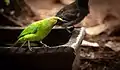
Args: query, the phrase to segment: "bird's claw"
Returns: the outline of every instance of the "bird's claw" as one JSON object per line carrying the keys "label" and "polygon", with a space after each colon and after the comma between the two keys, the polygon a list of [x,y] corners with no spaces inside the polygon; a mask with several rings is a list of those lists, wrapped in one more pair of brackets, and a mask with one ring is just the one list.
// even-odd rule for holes
{"label": "bird's claw", "polygon": [[48,47],[46,48],[51,47],[45,44],[43,44],[43,47]]}
{"label": "bird's claw", "polygon": [[41,42],[40,42],[43,46],[41,47],[51,47],[47,45]]}
{"label": "bird's claw", "polygon": [[65,28],[67,31],[67,32],[72,33],[67,27],[66,25]]}
{"label": "bird's claw", "polygon": [[30,47],[28,47],[29,51],[33,52],[32,51],[34,50]]}

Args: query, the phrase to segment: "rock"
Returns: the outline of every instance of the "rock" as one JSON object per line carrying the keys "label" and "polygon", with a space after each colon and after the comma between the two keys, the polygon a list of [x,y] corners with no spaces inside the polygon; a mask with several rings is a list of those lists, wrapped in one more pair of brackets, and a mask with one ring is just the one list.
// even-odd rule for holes
{"label": "rock", "polygon": [[120,50],[120,42],[115,42],[109,41],[104,45],[107,47],[108,47],[116,52],[119,52]]}
{"label": "rock", "polygon": [[42,19],[52,16],[53,16],[62,8],[63,8],[64,5],[67,5],[76,0],[25,0],[26,2],[36,14],[37,15]]}
{"label": "rock", "polygon": [[68,5],[76,0],[61,0],[62,3],[66,5]]}
{"label": "rock", "polygon": [[105,24],[100,24],[102,25],[98,25],[93,27],[86,28],[86,33],[89,35],[98,35],[107,29],[107,25]]}
{"label": "rock", "polygon": [[[102,32],[100,31],[104,32],[108,32],[106,33],[110,34],[116,30],[120,29],[120,15],[119,11],[120,13],[120,9],[119,5],[120,1],[118,0],[90,0],[89,3],[90,10],[90,14],[87,16],[85,18],[82,22],[82,25],[89,28],[90,30],[87,29],[87,31],[95,32],[93,33],[95,34],[91,33],[94,35],[99,34]],[[95,29],[91,31],[91,28],[88,27],[93,27],[97,29],[98,29],[97,31],[96,29],[95,31]],[[105,25],[104,24],[108,26],[106,28],[105,26],[101,28],[101,26]],[[101,30],[99,30],[99,29],[103,29]],[[96,31],[98,33],[95,33]]]}

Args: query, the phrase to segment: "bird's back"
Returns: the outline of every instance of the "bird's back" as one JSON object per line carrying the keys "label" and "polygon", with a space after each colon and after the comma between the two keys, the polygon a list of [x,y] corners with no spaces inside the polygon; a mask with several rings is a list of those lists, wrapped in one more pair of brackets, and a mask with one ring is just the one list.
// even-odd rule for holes
{"label": "bird's back", "polygon": [[[23,38],[25,41],[26,37],[28,41],[28,39],[31,41],[39,41],[43,39],[48,35],[51,30],[53,26],[50,24],[49,25],[49,21],[45,19],[44,20],[38,21],[31,24],[25,28],[19,36],[18,38],[20,38],[18,39]],[[30,36],[31,35],[33,36]],[[21,39],[21,40],[22,40],[23,39]]]}

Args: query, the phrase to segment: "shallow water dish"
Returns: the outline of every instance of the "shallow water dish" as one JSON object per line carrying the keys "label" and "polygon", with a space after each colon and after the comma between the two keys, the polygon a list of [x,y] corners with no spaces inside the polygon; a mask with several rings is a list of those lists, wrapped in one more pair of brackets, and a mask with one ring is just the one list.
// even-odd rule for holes
{"label": "shallow water dish", "polygon": [[46,48],[40,47],[33,47],[33,48],[35,51],[34,52],[26,51],[27,48],[21,48],[19,51],[15,52],[11,52],[13,51],[18,48],[16,47],[9,47],[8,43],[14,43],[16,41],[17,37],[23,29],[24,28],[12,27],[0,27],[0,57],[1,55],[0,62],[0,66],[3,67],[4,70],[8,69],[23,70],[46,70],[50,69],[55,70],[72,70],[72,64],[74,60],[75,57],[75,53],[74,55],[75,50],[70,46],[77,41],[76,40],[76,39],[80,31],[80,29],[77,30],[72,27],[69,28],[70,31],[72,31],[72,33],[70,33],[66,30],[62,28],[53,28],[51,32],[43,41],[43,42],[52,47],[50,48],[44,47]]}

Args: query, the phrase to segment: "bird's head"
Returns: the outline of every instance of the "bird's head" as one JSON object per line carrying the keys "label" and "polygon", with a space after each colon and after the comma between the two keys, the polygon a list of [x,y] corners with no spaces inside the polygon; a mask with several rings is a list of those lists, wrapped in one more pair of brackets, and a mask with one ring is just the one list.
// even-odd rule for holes
{"label": "bird's head", "polygon": [[75,1],[78,8],[81,9],[81,7],[87,10],[88,10],[89,13],[89,3],[88,5],[89,1],[90,0],[77,0]]}
{"label": "bird's head", "polygon": [[50,23],[54,24],[54,25],[59,21],[60,21],[64,23],[68,22],[67,21],[62,19],[62,18],[54,16],[49,18],[48,18]]}

